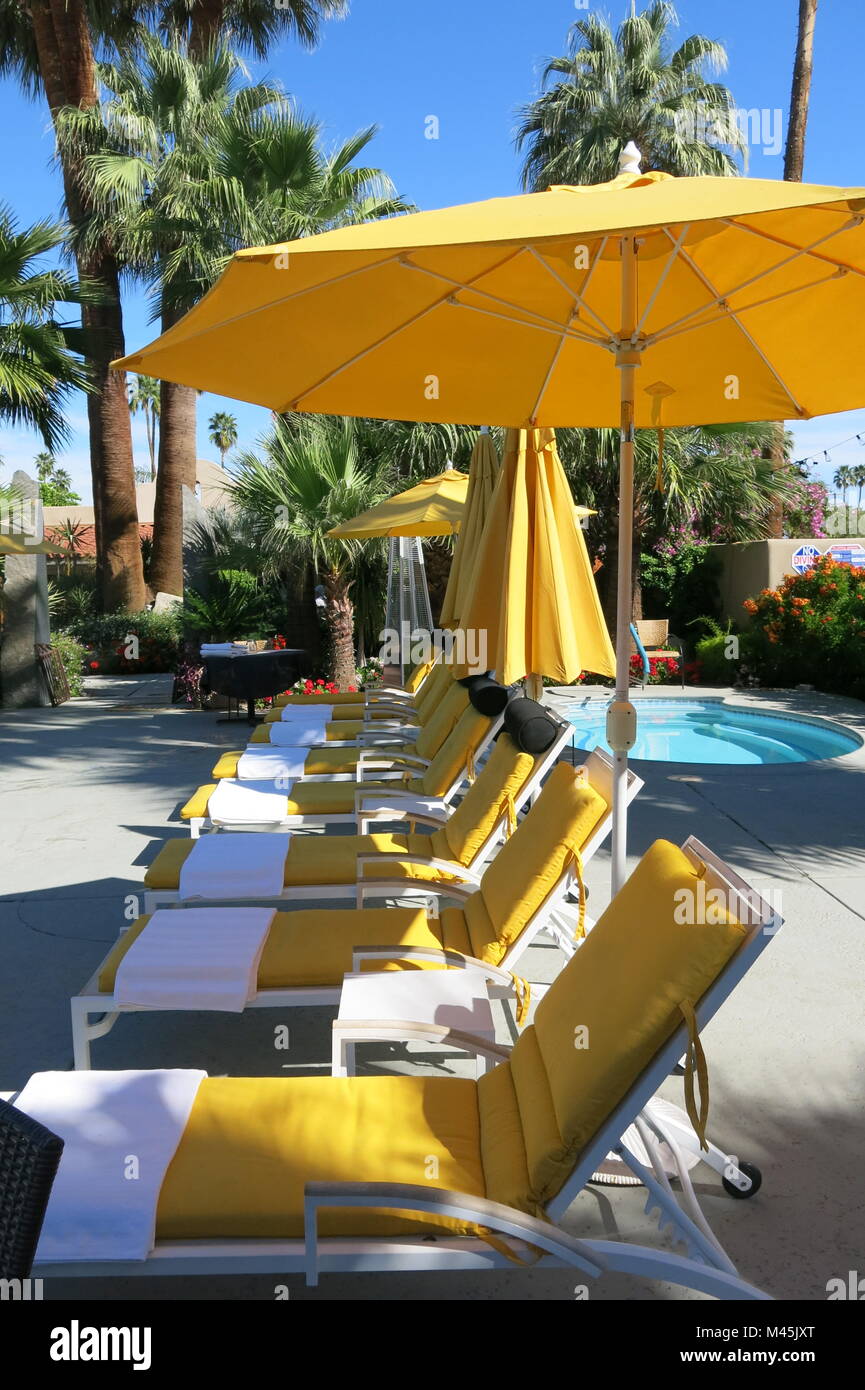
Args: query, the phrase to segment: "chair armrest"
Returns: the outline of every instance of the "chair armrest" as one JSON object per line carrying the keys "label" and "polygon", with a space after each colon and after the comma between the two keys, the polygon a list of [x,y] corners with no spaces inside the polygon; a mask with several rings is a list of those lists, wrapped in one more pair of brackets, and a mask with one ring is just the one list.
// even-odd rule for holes
{"label": "chair armrest", "polygon": [[[388,879],[383,878],[365,879],[358,859],[357,902],[361,907],[368,898],[387,896],[400,896],[409,891],[433,898],[451,897],[463,903],[478,890],[478,881],[460,882],[451,880],[399,878]],[[422,864],[431,862],[417,855],[412,861]],[[410,857],[399,855],[400,862],[406,862]],[[451,873],[450,865],[446,872]]]}
{"label": "chair armrest", "polygon": [[360,834],[367,834],[369,825],[374,824],[377,820],[386,822],[408,820],[435,828],[444,825],[448,818],[445,809],[433,811],[419,808],[422,804],[419,800],[406,797],[403,803],[376,798],[377,804],[358,815],[358,829]]}
{"label": "chair armrest", "polygon": [[398,1032],[399,1040],[450,1044],[473,1055],[482,1056],[499,1061],[508,1059],[513,1045],[500,1044],[474,1034],[429,1021],[403,1020],[367,1020],[335,1019],[332,1026],[334,1034],[353,1035],[355,1041],[390,1041],[390,1032]]}
{"label": "chair armrest", "polygon": [[496,1202],[446,1189],[416,1184],[312,1182],[304,1185],[304,1230],[306,1281],[310,1287],[318,1284],[318,1210],[329,1207],[376,1207],[405,1212],[415,1211],[464,1220],[521,1241],[529,1247],[529,1258],[539,1250],[553,1255],[591,1277],[597,1277],[608,1268],[603,1254],[593,1248],[592,1244],[568,1235],[552,1224]]}
{"label": "chair armrest", "polygon": [[477,959],[443,947],[402,945],[391,944],[387,946],[367,945],[354,947],[352,955],[352,973],[358,973],[362,961],[426,960],[459,969],[465,969],[482,974],[486,978],[513,991],[513,978],[510,972]]}

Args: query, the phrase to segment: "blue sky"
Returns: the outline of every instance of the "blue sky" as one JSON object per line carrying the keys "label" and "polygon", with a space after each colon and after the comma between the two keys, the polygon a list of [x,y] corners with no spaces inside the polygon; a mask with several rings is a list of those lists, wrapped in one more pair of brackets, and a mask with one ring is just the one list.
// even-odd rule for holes
{"label": "blue sky", "polygon": [[[505,194],[519,189],[519,167],[512,140],[518,108],[536,93],[545,58],[564,51],[568,26],[587,11],[581,0],[441,0],[432,5],[402,0],[353,0],[349,19],[325,26],[318,50],[311,54],[286,41],[265,65],[251,64],[252,73],[277,78],[306,112],[322,120],[330,143],[373,123],[381,128],[371,148],[372,161],[388,172],[402,194],[424,209]],[[796,29],[797,0],[678,0],[681,33],[702,32],[725,43],[730,59],[725,79],[740,109],[765,111],[765,146],[751,147],[749,173],[756,177],[780,178]],[[861,75],[865,12],[862,0],[823,0],[817,16],[814,75],[806,150],[806,179],[814,183],[865,185],[865,84]],[[2,196],[23,223],[60,212],[60,185],[52,163],[53,143],[46,106],[25,100],[10,79],[0,82],[0,130],[2,134]],[[865,462],[862,445],[840,442],[865,431],[864,410],[799,423],[795,431],[797,456],[831,453],[831,464],[822,463],[814,474],[826,481],[840,464]],[[266,411],[207,395],[199,400],[199,456],[217,457],[207,440],[206,422],[215,409],[227,409],[238,418],[241,446],[252,445],[268,423]],[[69,412],[75,439],[61,459],[86,502],[90,500],[85,406],[79,399]],[[2,429],[0,447],[6,479],[16,467],[29,465],[42,444],[34,433]],[[128,351],[155,337],[142,296],[130,289],[124,304]],[[627,0],[591,6],[618,21],[628,12]],[[143,426],[132,423],[138,464],[147,465]],[[425,138],[425,119],[432,114],[439,119],[439,139]]]}

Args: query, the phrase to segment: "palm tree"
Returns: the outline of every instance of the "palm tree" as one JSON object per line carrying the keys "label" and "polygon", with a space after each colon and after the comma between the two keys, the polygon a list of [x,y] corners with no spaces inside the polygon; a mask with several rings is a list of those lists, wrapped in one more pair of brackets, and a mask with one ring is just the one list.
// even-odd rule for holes
{"label": "palm tree", "polygon": [[731,94],[726,87],[707,79],[706,73],[723,71],[727,56],[722,44],[700,35],[691,35],[674,49],[670,31],[678,21],[674,6],[666,0],[654,0],[645,10],[626,19],[614,34],[607,19],[592,14],[571,26],[567,55],[549,60],[542,79],[545,91],[522,109],[516,140],[517,149],[526,151],[522,174],[524,188],[541,189],[554,183],[583,184],[602,182],[617,175],[619,154],[629,140],[635,141],[642,154],[644,167],[677,175],[738,174],[736,156],[746,148]]}
{"label": "palm tree", "polygon": [[[402,211],[405,206],[381,171],[356,167],[355,161],[375,132],[365,131],[326,156],[320,146],[320,126],[300,116],[277,88],[265,83],[244,84],[241,63],[225,50],[214,49],[199,63],[151,36],[142,37],[139,54],[104,71],[105,86],[111,94],[99,110],[64,112],[60,139],[77,152],[95,211],[87,236],[112,243],[125,263],[151,285],[155,307],[166,330],[210,287],[238,247],[284,240],[342,222]],[[151,585],[176,593],[182,584],[181,486],[195,484],[195,391],[163,382]]]}
{"label": "palm tree", "polygon": [[860,525],[861,503],[863,488],[865,488],[865,466],[861,465],[851,467],[852,481],[857,488],[856,511],[856,531],[857,537],[860,533]]}
{"label": "palm tree", "polygon": [[236,445],[238,435],[236,418],[227,412],[215,412],[208,424],[210,442],[219,450],[221,467],[225,468],[225,455]]}
{"label": "palm tree", "polygon": [[251,452],[242,453],[235,464],[232,492],[260,547],[260,551],[274,572],[301,559],[312,566],[324,589],[326,604],[324,613],[329,639],[330,678],[343,690],[355,679],[353,579],[356,565],[369,542],[339,541],[327,535],[330,529],[383,499],[388,493],[389,473],[380,464],[371,468],[360,459],[355,422],[335,417],[311,416],[293,420],[277,419],[271,432],[261,442],[263,457]]}
{"label": "palm tree", "polygon": [[805,140],[812,73],[814,32],[818,0],[799,0],[797,43],[792,83],[787,137],[785,151],[784,180],[801,182],[804,177]]}
{"label": "palm tree", "polygon": [[56,465],[56,461],[53,455],[47,451],[41,451],[34,458],[34,465],[36,472],[38,482],[44,482],[50,478]]}
{"label": "palm tree", "polygon": [[154,378],[139,374],[129,386],[129,411],[134,418],[140,411],[144,417],[146,439],[150,462],[150,481],[155,480],[157,475],[156,460],[156,445],[158,434],[158,423],[160,412],[160,383]]}
{"label": "palm tree", "polygon": [[69,430],[64,411],[69,396],[76,390],[91,390],[87,372],[70,345],[76,342],[75,331],[57,317],[58,304],[79,304],[83,297],[81,287],[64,271],[38,269],[39,260],[62,243],[66,231],[63,225],[42,221],[20,231],[9,209],[0,205],[0,418],[11,424],[23,424],[38,430],[49,453],[38,457],[54,463],[51,451],[69,439]]}
{"label": "palm tree", "polygon": [[160,7],[163,25],[188,37],[190,54],[202,59],[223,34],[230,32],[233,44],[239,51],[251,51],[257,58],[266,58],[272,46],[288,33],[308,49],[316,46],[321,20],[344,17],[348,0],[260,0],[166,0]]}
{"label": "palm tree", "polygon": [[[82,320],[86,333],[86,360],[94,388],[87,399],[98,568],[104,607],[134,611],[143,608],[145,595],[136,506],[130,421],[126,397],[125,374],[111,370],[110,362],[125,352],[119,287],[120,269],[110,246],[95,241],[86,252],[79,246],[75,251],[79,282],[97,285],[103,293],[82,305]],[[130,0],[119,6],[97,0],[32,0],[25,6],[14,0],[0,0],[0,74],[15,74],[27,95],[44,95],[55,127],[60,110],[70,106],[84,111],[97,105],[99,97],[93,39],[94,32],[115,45],[138,32],[138,14],[149,7]],[[60,149],[60,166],[69,223],[80,228],[90,215],[91,205],[81,179],[81,166],[71,153]]]}
{"label": "palm tree", "polygon": [[846,514],[845,525],[845,535],[850,535],[850,508],[847,494],[848,490],[854,483],[853,471],[849,466],[843,465],[836,470],[833,477],[833,484],[841,493]]}

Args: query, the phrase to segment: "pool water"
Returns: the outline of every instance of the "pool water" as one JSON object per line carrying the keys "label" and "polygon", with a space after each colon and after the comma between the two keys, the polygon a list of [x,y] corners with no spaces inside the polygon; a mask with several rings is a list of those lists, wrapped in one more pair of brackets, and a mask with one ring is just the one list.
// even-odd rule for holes
{"label": "pool water", "polygon": [[[637,710],[637,741],[628,756],[636,760],[729,765],[793,763],[835,758],[861,748],[861,740],[838,725],[827,721],[818,724],[790,717],[748,711],[725,705],[721,700],[638,700],[633,701]],[[605,733],[606,701],[594,700],[583,706],[573,706],[566,713],[573,726],[575,747],[589,751],[597,747],[608,750]]]}

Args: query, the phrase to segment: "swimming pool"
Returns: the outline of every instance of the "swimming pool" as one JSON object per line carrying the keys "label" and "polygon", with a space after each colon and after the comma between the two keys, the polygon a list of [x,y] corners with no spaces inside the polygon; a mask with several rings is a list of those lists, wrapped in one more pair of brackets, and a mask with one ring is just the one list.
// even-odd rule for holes
{"label": "swimming pool", "polygon": [[[827,721],[815,722],[793,716],[755,712],[726,704],[721,700],[637,698],[634,702],[637,709],[637,742],[628,756],[636,760],[729,765],[794,763],[833,758],[855,751],[862,746],[859,738],[839,725]],[[568,707],[565,713],[573,726],[575,747],[589,751],[595,747],[608,748],[605,735],[606,701],[595,699]]]}

